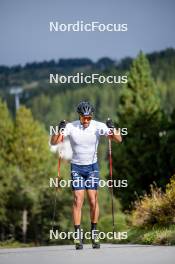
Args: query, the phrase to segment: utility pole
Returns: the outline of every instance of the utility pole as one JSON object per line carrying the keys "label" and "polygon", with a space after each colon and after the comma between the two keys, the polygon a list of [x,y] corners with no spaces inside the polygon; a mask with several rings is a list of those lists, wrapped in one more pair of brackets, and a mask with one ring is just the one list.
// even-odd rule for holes
{"label": "utility pole", "polygon": [[27,230],[28,220],[27,222],[28,216],[28,212],[25,208],[22,213],[22,229],[23,239],[23,243],[26,243],[26,238]]}
{"label": "utility pole", "polygon": [[17,111],[20,105],[20,101],[19,97],[23,90],[21,87],[17,86],[14,86],[10,88],[10,94],[15,95],[15,107],[16,111]]}

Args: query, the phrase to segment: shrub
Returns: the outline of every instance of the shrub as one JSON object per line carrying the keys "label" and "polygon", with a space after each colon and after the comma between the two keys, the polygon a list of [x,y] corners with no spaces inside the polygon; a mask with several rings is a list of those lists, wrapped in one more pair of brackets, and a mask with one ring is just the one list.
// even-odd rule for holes
{"label": "shrub", "polygon": [[134,226],[143,227],[150,227],[156,225],[164,226],[165,225],[170,225],[175,223],[175,174],[171,179],[169,184],[167,184],[165,193],[161,192],[163,191],[155,185],[151,185],[151,189],[150,194],[146,194],[142,197],[141,197],[136,201],[134,205],[134,209],[132,212],[132,223]]}

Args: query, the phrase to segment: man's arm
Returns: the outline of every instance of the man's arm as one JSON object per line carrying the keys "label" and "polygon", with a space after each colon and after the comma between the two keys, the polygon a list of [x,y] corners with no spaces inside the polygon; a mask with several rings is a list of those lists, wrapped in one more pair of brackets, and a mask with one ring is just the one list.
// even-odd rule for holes
{"label": "man's arm", "polygon": [[114,130],[110,133],[113,135],[110,135],[107,137],[114,141],[118,143],[121,143],[122,142],[122,138],[120,134],[119,130],[118,130],[115,128],[112,129]]}
{"label": "man's arm", "polygon": [[58,135],[54,135],[56,134],[52,135],[52,136],[50,141],[51,145],[56,145],[62,141],[63,140],[63,136],[60,132]]}
{"label": "man's arm", "polygon": [[59,132],[57,136],[56,134],[52,135],[52,136],[50,141],[51,145],[55,145],[59,143],[63,140],[63,135],[60,131],[65,129],[66,125],[66,121],[64,120],[62,120],[59,124]]}
{"label": "man's arm", "polygon": [[120,134],[120,132],[116,127],[115,129],[114,124],[112,120],[108,118],[108,120],[106,122],[107,127],[111,129],[111,132],[109,136],[107,137],[110,138],[112,140],[113,140],[118,143],[121,143],[122,142],[122,138]]}

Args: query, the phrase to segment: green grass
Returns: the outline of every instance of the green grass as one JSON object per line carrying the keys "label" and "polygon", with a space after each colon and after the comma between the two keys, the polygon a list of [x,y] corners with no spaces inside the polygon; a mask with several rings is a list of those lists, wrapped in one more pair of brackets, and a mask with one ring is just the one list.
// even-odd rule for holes
{"label": "green grass", "polygon": [[[117,220],[119,221],[120,225],[116,226],[116,232],[122,232],[127,231],[128,233],[128,238],[126,239],[109,241],[105,240],[100,242],[102,243],[106,243],[106,242],[110,243],[112,242],[118,244],[122,243],[123,244],[137,244],[158,245],[175,245],[175,226],[170,226],[166,228],[156,227],[151,229],[147,229],[133,228],[127,229],[126,223],[123,215],[119,215]],[[27,244],[21,243],[17,241],[11,239],[3,242],[0,242],[0,248],[15,248],[28,247],[37,246],[33,243]],[[110,225],[105,229],[112,231],[111,229],[111,225]],[[72,244],[72,241],[67,241],[70,243],[64,243],[67,244]],[[56,243],[52,243],[58,245],[58,240]],[[90,243],[90,241],[86,241],[86,243]],[[103,219],[104,221],[110,219]],[[103,225],[103,220],[102,223],[102,227]]]}
{"label": "green grass", "polygon": [[127,230],[128,234],[128,238],[126,240],[118,241],[114,241],[114,243],[126,243],[139,244],[158,245],[175,245],[175,226],[173,225],[166,228],[164,227],[155,227],[151,229],[150,229],[131,228]]}
{"label": "green grass", "polygon": [[19,248],[26,247],[30,247],[37,246],[33,243],[22,243],[13,239],[8,239],[10,240],[2,241],[0,243],[0,248]]}

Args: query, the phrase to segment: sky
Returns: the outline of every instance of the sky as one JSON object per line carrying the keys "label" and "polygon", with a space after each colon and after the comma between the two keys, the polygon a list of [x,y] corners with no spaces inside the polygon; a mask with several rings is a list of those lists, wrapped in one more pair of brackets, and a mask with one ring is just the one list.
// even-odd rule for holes
{"label": "sky", "polygon": [[[53,59],[57,61],[61,58],[89,58],[95,61],[103,57],[108,57],[115,60],[119,60],[127,56],[135,57],[140,50],[149,53],[162,50],[171,47],[175,47],[175,0],[76,0],[0,0],[0,32],[1,36],[0,47],[0,65],[10,66],[19,64],[24,65],[30,62],[40,62]],[[61,23],[74,23],[79,20],[83,20],[85,24],[92,21],[98,21],[106,24],[110,23],[123,24],[128,24],[128,32],[49,32],[49,21],[57,21]]]}

